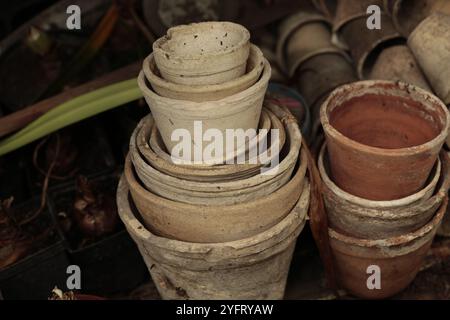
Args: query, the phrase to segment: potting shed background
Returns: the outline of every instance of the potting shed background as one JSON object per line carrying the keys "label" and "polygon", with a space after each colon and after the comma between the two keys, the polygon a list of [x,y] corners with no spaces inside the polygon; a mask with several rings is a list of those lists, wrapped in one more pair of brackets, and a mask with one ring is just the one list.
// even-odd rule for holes
{"label": "potting shed background", "polygon": [[[249,30],[249,59],[253,64],[244,80],[252,82],[253,97],[247,109],[264,103],[258,125],[284,128],[286,135],[281,142],[298,153],[291,153],[290,165],[276,186],[282,185],[286,204],[290,201],[303,211],[309,206],[310,221],[302,221],[294,250],[285,288],[278,290],[285,299],[355,299],[352,284],[335,287],[330,282],[335,267],[322,241],[321,220],[310,210],[320,210],[319,200],[332,228],[343,231],[358,220],[355,237],[368,237],[367,241],[396,237],[428,227],[436,231],[439,221],[443,220],[431,245],[417,264],[419,271],[415,279],[407,279],[405,288],[390,299],[450,299],[450,228],[450,218],[445,209],[449,174],[444,137],[429,150],[435,157],[425,167],[422,179],[429,179],[418,197],[405,204],[394,200],[413,194],[417,188],[405,184],[391,201],[380,201],[387,189],[366,188],[365,183],[345,185],[344,163],[338,163],[339,141],[329,123],[335,124],[325,111],[334,109],[334,100],[352,98],[349,90],[381,88],[398,97],[412,96],[417,101],[433,104],[439,119],[450,102],[450,4],[444,0],[251,0],[238,1],[209,0],[25,0],[0,4],[0,297],[4,299],[48,299],[56,287],[68,293],[69,265],[79,266],[81,273],[81,289],[66,297],[85,299],[161,299],[160,288],[142,252],[146,244],[123,223],[124,217],[142,210],[134,193],[135,208],[128,199],[122,176],[133,171],[148,190],[162,175],[147,175],[148,164],[169,175],[180,175],[178,169],[150,159],[137,142],[141,137],[159,157],[163,153],[164,133],[153,137],[154,128],[163,118],[156,109],[175,88],[160,81],[161,61],[149,56],[156,40],[164,36],[170,27],[201,21],[231,21]],[[186,189],[194,192],[184,198],[177,180],[168,180],[170,187],[164,197],[175,195],[190,205],[203,205],[202,183],[188,183]],[[219,234],[191,232],[191,242],[215,242],[237,240],[242,235],[253,236],[249,227],[241,234],[236,230]],[[211,99],[217,100],[241,93],[250,86],[241,87],[222,92],[212,90]],[[323,199],[316,199],[317,190],[308,187],[306,176],[313,185],[315,179],[325,185]],[[360,222],[361,206],[367,215],[380,221],[376,228]],[[175,99],[201,99],[203,92],[193,97],[176,86]],[[69,26],[70,17],[77,12],[73,5],[80,7],[80,28]],[[236,196],[225,192],[214,200],[218,204],[230,204]],[[368,29],[368,18],[378,12],[381,28]],[[175,298],[188,298],[185,289],[176,287]],[[385,80],[403,84],[387,88],[378,80]],[[199,169],[198,173],[205,181],[214,179]],[[329,237],[338,244],[344,237],[334,234]],[[421,216],[423,220],[408,217],[408,211]],[[294,189],[292,181],[301,181],[301,189]],[[145,93],[149,82],[156,92]],[[269,197],[269,189],[258,194]],[[261,229],[265,218],[261,212]],[[229,174],[225,167],[220,174]]]}

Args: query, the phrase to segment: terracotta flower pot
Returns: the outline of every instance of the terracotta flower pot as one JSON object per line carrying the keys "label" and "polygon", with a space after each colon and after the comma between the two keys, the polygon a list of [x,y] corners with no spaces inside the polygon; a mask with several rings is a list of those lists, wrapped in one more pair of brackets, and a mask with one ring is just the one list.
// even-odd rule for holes
{"label": "terracotta flower pot", "polygon": [[317,19],[317,21],[325,21],[325,18],[319,14],[308,11],[307,12],[299,11],[287,17],[281,21],[278,27],[278,34],[275,53],[276,51],[277,60],[280,64],[284,70],[286,74],[288,73],[286,65],[285,47],[290,36],[305,19],[304,17],[310,17],[311,20]]}
{"label": "terracotta flower pot", "polygon": [[[295,167],[290,168],[275,175],[269,179],[257,179],[261,176],[256,175],[252,177],[244,178],[239,180],[220,182],[195,182],[181,179],[162,174],[156,171],[145,163],[134,150],[130,150],[131,154],[131,159],[134,164],[136,172],[146,189],[164,198],[183,203],[198,205],[231,205],[256,200],[271,194],[286,184],[289,180]],[[302,152],[301,160],[300,175],[305,176],[307,165],[306,153]]]}
{"label": "terracotta flower pot", "polygon": [[[171,135],[175,129],[186,129],[194,138],[194,127],[195,121],[201,121],[203,133],[210,128],[220,130],[224,138],[227,129],[256,129],[258,125],[259,119],[264,98],[271,72],[270,66],[265,60],[265,65],[263,73],[259,80],[249,88],[236,94],[232,95],[220,100],[205,102],[196,102],[172,99],[159,96],[150,89],[145,79],[143,72],[141,72],[138,78],[138,84],[150,108],[167,149],[171,152],[173,147],[177,145],[178,141],[171,141]],[[195,150],[193,145],[191,152],[192,158],[186,160],[193,160]]]}
{"label": "terracotta flower pot", "polygon": [[[316,141],[314,141],[314,145],[316,145],[317,155],[319,154],[322,145],[322,141],[319,141],[324,139],[323,130],[320,119],[320,109],[321,105],[325,102],[329,95],[334,89],[330,90],[332,91],[327,92],[317,100],[317,101],[313,106],[312,108],[313,114],[312,118],[315,120],[313,120],[312,131],[312,139]],[[317,145],[316,142],[320,142]]]}
{"label": "terracotta flower pot", "polygon": [[[174,163],[178,165],[178,166],[190,168],[197,167],[208,167],[222,165],[230,161],[234,160],[245,155],[245,159],[250,159],[249,151],[257,150],[258,145],[265,139],[270,139],[269,131],[271,128],[273,118],[275,126],[277,124],[275,115],[268,110],[263,108],[260,119],[260,124],[258,130],[257,135],[229,154],[224,155],[220,157],[210,159],[211,163],[189,164],[182,164],[182,159],[176,159],[179,161]],[[155,125],[153,125],[149,141],[150,147],[156,154],[160,158],[168,162],[173,162],[174,158],[167,151],[160,135]],[[281,141],[284,143],[285,136],[283,134]],[[279,145],[280,150],[283,145]],[[283,129],[282,134],[285,133]]]}
{"label": "terracotta flower pot", "polygon": [[[137,146],[141,154],[150,165],[159,171],[175,177],[193,181],[207,181],[211,182],[228,181],[246,178],[253,176],[261,171],[261,167],[269,163],[273,157],[278,156],[285,143],[286,135],[286,130],[291,131],[295,143],[301,142],[302,138],[295,131],[298,126],[295,120],[286,108],[280,107],[270,103],[264,103],[271,113],[271,128],[279,130],[279,140],[278,144],[279,148],[275,148],[274,141],[270,141],[267,152],[267,162],[256,161],[252,157],[252,162],[231,165],[227,164],[210,166],[176,164],[163,158],[158,156],[152,149],[149,144],[149,140],[152,140],[152,134],[153,120],[149,117],[147,121],[143,121],[142,129],[137,134]],[[285,119],[286,129],[284,127],[280,119]],[[258,155],[260,161],[260,155]]]}
{"label": "terracotta flower pot", "polygon": [[153,43],[153,51],[156,63],[163,78],[170,82],[187,85],[210,85],[223,83],[238,78],[245,73],[250,47],[250,34],[245,27],[231,22],[203,22],[186,25],[180,25],[169,29],[166,36],[160,38]]}
{"label": "terracotta flower pot", "polygon": [[280,24],[279,31],[279,39],[277,43],[277,53],[278,61],[284,62],[284,68],[290,77],[292,77],[301,64],[313,56],[320,54],[333,52],[345,55],[343,51],[336,47],[331,42],[331,36],[330,25],[327,19],[322,15],[312,12],[306,12],[302,11],[288,17]]}
{"label": "terracotta flower pot", "polygon": [[[405,289],[414,279],[432,242],[446,209],[448,200],[447,197],[431,221],[421,228],[413,232],[390,238],[375,240],[359,239],[343,235],[329,228],[331,250],[334,257],[334,265],[336,270],[338,281],[342,287],[357,297],[372,299],[380,299],[389,297]],[[376,266],[380,268],[381,285],[379,289],[370,290],[367,285],[370,274],[368,270],[368,266]]]}
{"label": "terracotta flower pot", "polygon": [[268,196],[258,199],[231,205],[194,205],[171,200],[159,196],[145,189],[137,177],[130,157],[127,157],[125,165],[125,176],[133,199],[147,227],[154,232],[164,237],[184,241],[204,243],[211,243],[231,241],[253,236],[272,227],[281,221],[292,209],[300,196],[302,190],[301,186],[304,176],[297,165],[294,175],[289,182]]}
{"label": "terracotta flower pot", "polygon": [[[185,203],[207,205],[226,205],[251,201],[269,195],[283,186],[289,181],[297,161],[301,144],[301,140],[297,140],[298,136],[298,128],[293,132],[289,130],[289,145],[290,149],[285,158],[281,160],[276,172],[263,175],[258,172],[253,176],[247,178],[228,181],[202,182],[185,180],[159,172],[145,162],[138,150],[136,146],[136,137],[144,122],[141,122],[138,126],[131,138],[130,145],[130,157],[134,165],[136,173],[143,185],[148,190],[167,199]],[[306,172],[307,162],[306,154],[302,154],[300,167],[297,174],[304,177]],[[298,182],[302,184],[303,177]]]}
{"label": "terracotta flower pot", "polygon": [[440,150],[448,135],[450,118],[447,108],[438,98],[422,89],[401,82],[381,81],[361,81],[337,88],[322,105],[320,117],[325,134],[330,158],[331,178],[340,188],[353,195],[372,200],[393,200],[408,196],[417,192],[423,187],[437,159]]}
{"label": "terracotta flower pot", "polygon": [[143,63],[143,70],[146,77],[157,94],[167,98],[199,102],[220,100],[229,96],[240,92],[249,88],[257,81],[261,74],[264,67],[264,58],[262,52],[256,46],[252,45],[250,49],[250,53],[247,65],[247,72],[238,78],[220,84],[206,85],[184,85],[170,82],[160,77],[160,73],[156,66],[153,53],[146,58]]}
{"label": "terracotta flower pot", "polygon": [[450,3],[446,0],[410,0],[406,1],[402,0],[395,0],[391,6],[392,8],[392,19],[396,28],[403,36],[408,37],[410,34],[416,27],[419,23],[433,13],[440,12],[449,15],[450,13]]}
{"label": "terracotta flower pot", "polygon": [[308,184],[305,185],[302,195],[288,215],[277,224],[265,231],[260,231],[253,236],[231,242],[217,243],[191,243],[168,239],[157,235],[143,226],[130,198],[126,181],[122,178],[117,191],[117,199],[119,215],[131,236],[137,244],[162,299],[282,299],[283,297],[289,268],[296,240],[305,225],[310,193]]}
{"label": "terracotta flower pot", "polygon": [[405,45],[396,45],[385,49],[381,52],[371,68],[369,79],[376,80],[385,80],[400,81],[412,84],[431,92],[432,91],[420,67],[417,63],[410,49]]}
{"label": "terracotta flower pot", "polygon": [[408,44],[431,85],[436,93],[446,104],[450,104],[450,40],[449,36],[450,30],[450,16],[439,13],[431,15],[419,24],[410,36],[408,40]]}
{"label": "terracotta flower pot", "polygon": [[366,13],[368,6],[373,5],[377,5],[381,8],[383,5],[383,0],[337,0],[336,12],[335,17],[333,23],[333,28],[334,32],[340,32],[340,29],[349,22],[361,17],[367,18],[367,13]]}
{"label": "terracotta flower pot", "polygon": [[[373,201],[354,196],[337,187],[329,176],[328,158],[326,156],[326,149],[324,144],[319,157],[318,165],[323,183],[323,191],[329,226],[337,232],[362,239],[381,239],[399,236],[406,233],[414,231],[424,226],[432,217],[441,205],[443,200],[447,195],[450,177],[449,165],[444,158],[444,164],[442,172],[440,160],[433,169],[425,187],[418,192],[404,198],[388,201]],[[441,177],[438,189],[436,187]]]}
{"label": "terracotta flower pot", "polygon": [[366,16],[352,20],[352,21],[345,24],[342,28],[340,34],[343,40],[347,43],[357,68],[358,76],[362,79],[366,78],[368,74],[367,66],[371,61],[375,60],[377,55],[382,47],[392,43],[403,41],[400,35],[393,25],[389,17],[385,14],[381,14],[381,22],[382,28],[380,29],[368,30],[366,24],[367,18]]}
{"label": "terracotta flower pot", "polygon": [[305,21],[293,31],[287,41],[285,50],[286,66],[289,76],[292,77],[298,68],[309,59],[320,54],[331,53],[339,54],[346,57],[346,53],[331,43],[331,28],[328,22],[321,20],[315,20],[313,21]]}

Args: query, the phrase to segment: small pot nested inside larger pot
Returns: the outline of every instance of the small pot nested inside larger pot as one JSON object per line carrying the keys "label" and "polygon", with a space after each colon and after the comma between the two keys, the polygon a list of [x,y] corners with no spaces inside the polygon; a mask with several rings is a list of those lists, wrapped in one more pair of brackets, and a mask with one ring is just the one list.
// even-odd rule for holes
{"label": "small pot nested inside larger pot", "polygon": [[449,114],[444,104],[430,93],[416,87],[402,83],[387,81],[361,81],[340,88],[334,91],[323,105],[321,111],[321,118],[329,148],[331,173],[334,181],[339,187],[354,195],[372,200],[394,200],[413,194],[423,187],[437,158],[439,152],[448,134],[449,122]]}

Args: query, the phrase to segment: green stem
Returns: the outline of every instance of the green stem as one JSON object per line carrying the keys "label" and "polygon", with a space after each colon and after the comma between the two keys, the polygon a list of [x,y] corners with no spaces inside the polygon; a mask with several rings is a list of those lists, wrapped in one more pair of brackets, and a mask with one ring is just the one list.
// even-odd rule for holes
{"label": "green stem", "polygon": [[107,96],[130,89],[139,87],[137,85],[136,78],[128,80],[113,84],[82,95],[65,102],[50,110],[29,124],[24,128],[18,132],[14,135],[16,138],[20,135],[27,133],[29,131],[46,123],[51,119],[65,113],[70,110],[75,109],[83,105]]}
{"label": "green stem", "polygon": [[83,106],[72,109],[51,119],[43,125],[32,129],[24,133],[19,132],[16,134],[0,142],[0,156],[17,149],[25,145],[64,127],[105,111],[111,109],[142,97],[141,91],[136,87],[121,92],[117,92],[108,96],[89,102]]}

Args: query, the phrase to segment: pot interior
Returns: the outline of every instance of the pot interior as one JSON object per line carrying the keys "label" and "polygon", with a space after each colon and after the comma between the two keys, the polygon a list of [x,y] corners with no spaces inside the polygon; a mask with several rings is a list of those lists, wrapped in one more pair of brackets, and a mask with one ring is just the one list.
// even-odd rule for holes
{"label": "pot interior", "polygon": [[357,142],[368,146],[389,149],[398,149],[416,146],[423,144],[433,139],[444,129],[440,107],[436,105],[434,109],[424,105],[420,102],[407,97],[371,93],[359,96],[356,96],[344,101],[333,108],[328,114],[330,123],[334,128],[347,137]]}
{"label": "pot interior", "polygon": [[195,56],[211,54],[223,51],[227,51],[237,46],[245,40],[246,34],[243,28],[237,28],[235,25],[219,23],[202,23],[198,24],[177,27],[170,30],[166,40],[161,46],[162,49],[170,54],[182,57],[185,56]]}

